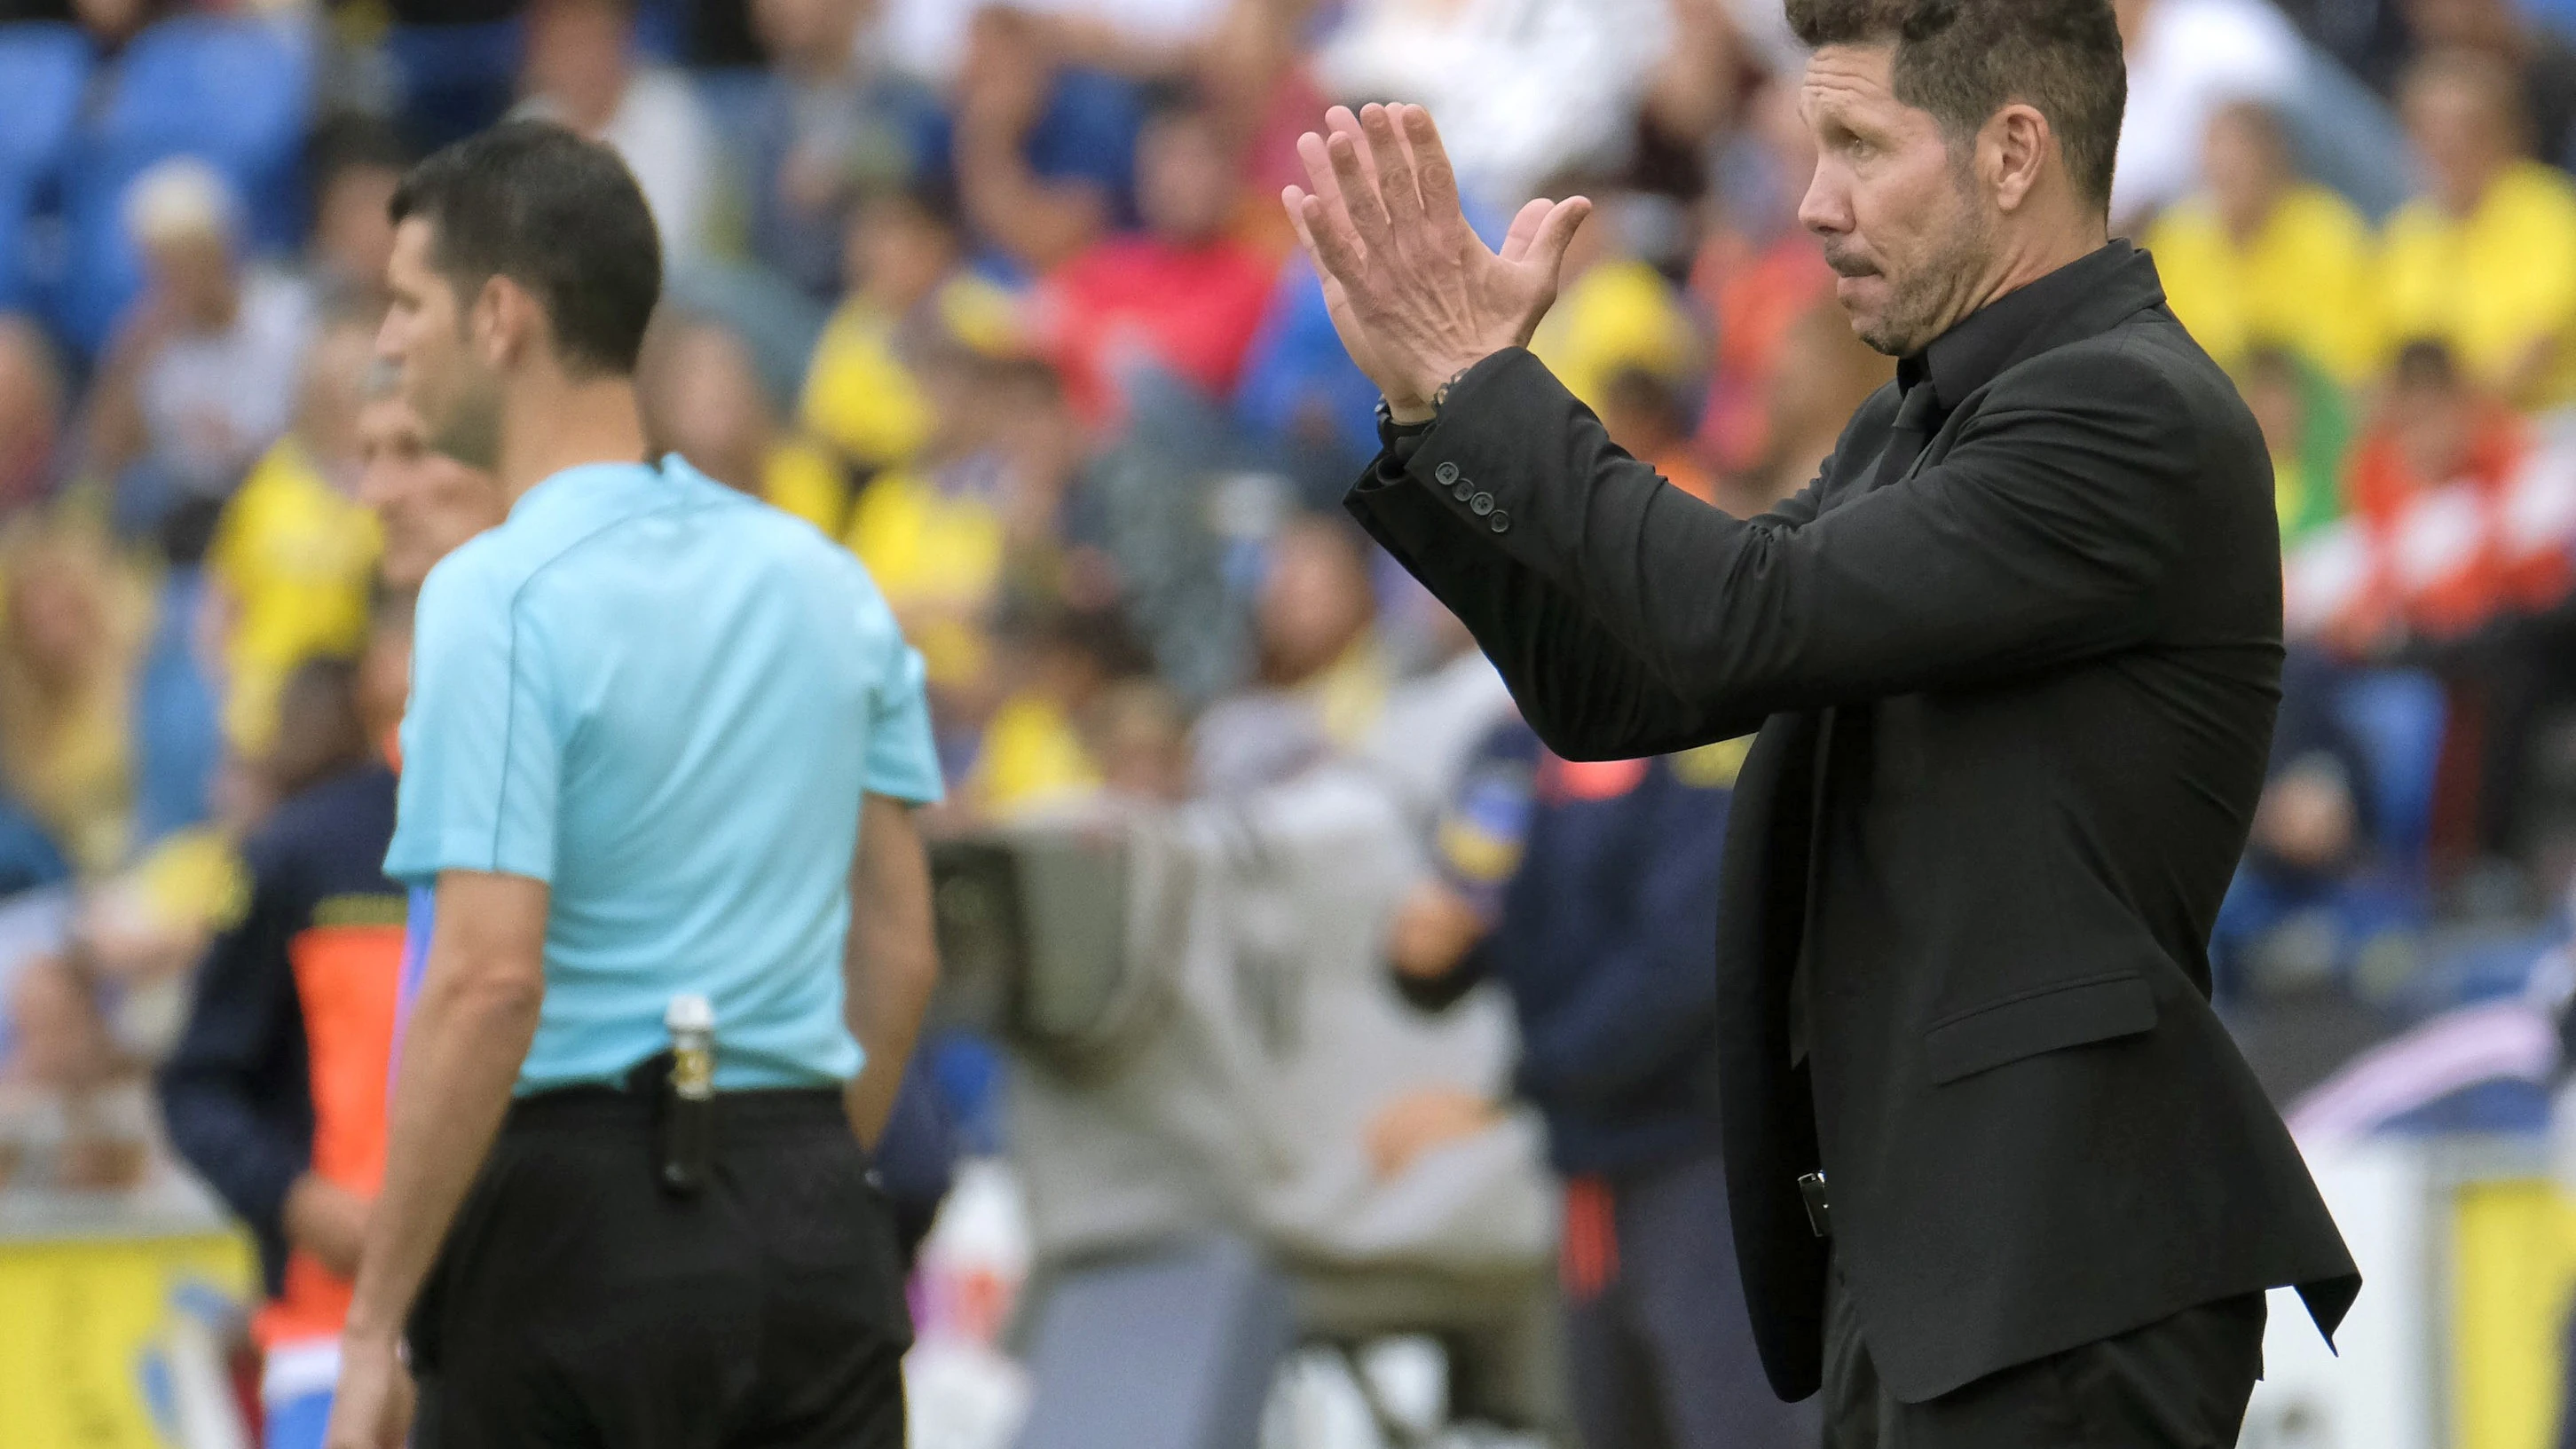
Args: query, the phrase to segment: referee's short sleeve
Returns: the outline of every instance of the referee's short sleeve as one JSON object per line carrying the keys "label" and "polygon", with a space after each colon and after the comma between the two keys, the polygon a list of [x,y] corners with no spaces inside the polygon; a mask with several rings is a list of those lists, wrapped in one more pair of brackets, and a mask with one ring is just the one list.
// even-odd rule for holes
{"label": "referee's short sleeve", "polygon": [[561,747],[552,679],[539,631],[520,612],[515,583],[488,566],[486,555],[461,551],[436,570],[424,586],[416,616],[411,695],[401,732],[403,759],[397,828],[385,863],[386,875],[410,885],[431,885],[442,871],[461,870],[509,874],[553,882]]}
{"label": "referee's short sleeve", "polygon": [[869,793],[922,804],[936,803],[944,797],[943,781],[926,698],[924,659],[896,633],[885,665],[872,692],[863,788]]}

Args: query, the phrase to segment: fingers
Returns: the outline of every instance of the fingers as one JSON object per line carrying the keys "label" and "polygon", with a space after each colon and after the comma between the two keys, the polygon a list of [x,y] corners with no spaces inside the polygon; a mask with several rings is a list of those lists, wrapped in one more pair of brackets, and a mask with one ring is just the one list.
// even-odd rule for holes
{"label": "fingers", "polygon": [[1498,255],[1506,262],[1518,262],[1526,256],[1543,223],[1552,212],[1554,204],[1544,198],[1530,200],[1516,215]]}
{"label": "fingers", "polygon": [[1348,217],[1329,206],[1321,197],[1302,196],[1295,212],[1301,239],[1307,245],[1319,271],[1349,291],[1356,291],[1365,265],[1362,242],[1352,233]]}
{"label": "fingers", "polygon": [[1328,161],[1339,190],[1343,211],[1354,226],[1361,244],[1373,250],[1386,244],[1391,226],[1387,211],[1376,185],[1363,137],[1337,130],[1324,143]]}
{"label": "fingers", "polygon": [[1564,256],[1577,231],[1592,211],[1589,199],[1577,196],[1555,203],[1542,220],[1529,248],[1528,257],[1543,265],[1552,280],[1559,273]]}
{"label": "fingers", "polygon": [[1414,167],[1406,142],[1398,129],[1397,109],[1373,103],[1362,110],[1359,117],[1376,176],[1378,194],[1394,233],[1400,236],[1418,229],[1423,219],[1423,202],[1417,192]]}
{"label": "fingers", "polygon": [[1410,152],[1416,190],[1423,213],[1436,225],[1466,225],[1454,171],[1428,108],[1417,105],[1400,106],[1402,132]]}

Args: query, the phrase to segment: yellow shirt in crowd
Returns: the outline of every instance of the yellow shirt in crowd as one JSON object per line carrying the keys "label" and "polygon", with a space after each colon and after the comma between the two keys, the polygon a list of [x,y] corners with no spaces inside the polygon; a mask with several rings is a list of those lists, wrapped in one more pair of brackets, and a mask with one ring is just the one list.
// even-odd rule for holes
{"label": "yellow shirt in crowd", "polygon": [[[871,469],[907,462],[928,438],[934,422],[931,405],[896,347],[900,320],[862,296],[853,296],[835,311],[816,346],[799,410],[805,428],[856,462]],[[971,350],[987,354],[1007,349],[1016,331],[1016,305],[1007,292],[981,279],[960,277],[943,284],[929,301],[939,329]]]}
{"label": "yellow shirt in crowd", "polygon": [[1701,338],[1678,291],[1649,262],[1607,260],[1588,269],[1568,286],[1534,335],[1531,350],[1579,401],[1597,409],[1611,380],[1623,370],[1640,369],[1668,379],[1681,379],[1697,364]]}
{"label": "yellow shirt in crowd", "polygon": [[2283,197],[2246,246],[2238,247],[2207,198],[2185,200],[2160,217],[2144,237],[2174,312],[2213,359],[2233,369],[2258,345],[2282,346],[2300,353],[2348,386],[2364,382],[2383,354],[2373,294],[2373,249],[2368,225],[2351,206],[2326,187],[2302,183]]}
{"label": "yellow shirt in crowd", "polygon": [[900,469],[879,475],[862,490],[844,541],[862,561],[924,659],[928,678],[935,684],[958,684],[980,675],[988,655],[981,619],[1000,588],[1006,548],[1005,526],[998,509],[978,497],[946,493],[920,474]]}
{"label": "yellow shirt in crowd", "polygon": [[2470,373],[2496,386],[2509,379],[2538,341],[2556,339],[2558,354],[2537,385],[2510,400],[2525,408],[2549,408],[2576,401],[2576,182],[2539,162],[2521,160],[2500,174],[2470,216],[2456,219],[2429,199],[2413,200],[2391,218],[2384,241],[2379,290],[2386,316],[2385,337],[2390,348],[2427,336],[2447,341]]}
{"label": "yellow shirt in crowd", "polygon": [[1043,809],[1081,800],[1102,786],[1101,774],[1073,722],[1054,701],[1034,692],[1023,692],[1003,703],[986,726],[966,792],[983,809],[998,816]]}
{"label": "yellow shirt in crowd", "polygon": [[274,740],[278,696],[289,673],[312,657],[352,657],[365,640],[370,585],[382,540],[373,512],[326,482],[292,437],[278,442],[251,471],[220,519],[207,559],[208,574],[224,588],[236,611],[228,649],[229,687],[225,704],[226,733],[237,749],[256,758]]}

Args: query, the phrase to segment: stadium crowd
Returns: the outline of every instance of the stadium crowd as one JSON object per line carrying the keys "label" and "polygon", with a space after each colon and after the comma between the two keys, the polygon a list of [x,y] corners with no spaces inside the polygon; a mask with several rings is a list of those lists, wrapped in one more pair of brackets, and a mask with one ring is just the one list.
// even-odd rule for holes
{"label": "stadium crowd", "polygon": [[[1288,780],[1320,760],[1355,766],[1408,832],[1407,889],[1363,900],[1406,995],[1447,999],[1477,967],[1520,999],[1518,1093],[1545,1109],[1563,1200],[1566,1291],[1598,1298],[1630,1222],[1592,1182],[1637,1160],[1705,1148],[1706,1109],[1686,1077],[1623,1079],[1622,1053],[1688,1036],[1709,891],[1728,751],[1633,768],[1564,765],[1514,733],[1507,699],[1455,624],[1339,516],[1338,495],[1376,449],[1372,391],[1344,355],[1276,203],[1299,134],[1331,103],[1415,99],[1438,115],[1477,213],[1580,190],[1600,202],[1534,348],[1630,452],[1715,506],[1752,513],[1799,488],[1891,365],[1852,338],[1797,210],[1811,156],[1794,96],[1798,57],[1775,6],[1749,0],[357,0],[344,4],[0,0],[0,936],[0,1184],[114,1190],[158,1171],[147,1077],[177,1036],[197,962],[245,908],[239,848],[284,801],[380,751],[368,642],[387,599],[364,411],[394,182],[410,159],[511,113],[547,116],[617,147],[655,208],[671,281],[642,372],[652,431],[710,475],[808,520],[861,557],[926,659],[953,836],[1106,797],[1182,804]],[[2232,1002],[2315,988],[2384,998],[2444,919],[2547,914],[2576,868],[2576,152],[2576,29],[2513,0],[2118,0],[2131,77],[2113,226],[2152,251],[2176,312],[2239,382],[2273,448],[2292,644],[2275,774],[2214,949]],[[1505,1120],[1509,1089],[1358,1064],[1383,1091],[1343,1149],[1388,1181]],[[970,1140],[993,1133],[970,1042],[925,1057]],[[1589,1002],[1568,973],[1591,950],[1620,989]]]}

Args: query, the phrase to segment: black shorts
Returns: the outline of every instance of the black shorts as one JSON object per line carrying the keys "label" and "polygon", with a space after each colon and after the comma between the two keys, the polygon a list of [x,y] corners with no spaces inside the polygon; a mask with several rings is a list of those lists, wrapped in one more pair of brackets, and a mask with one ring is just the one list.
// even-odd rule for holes
{"label": "black shorts", "polygon": [[519,1449],[523,1446],[609,1446],[638,1449],[900,1449],[905,1413],[900,1364],[911,1333],[890,1209],[832,1091],[740,1093],[720,1097],[714,1179],[697,1195],[676,1198],[657,1186],[652,1126],[645,1099],[606,1089],[574,1089],[516,1103],[483,1171],[459,1212],[408,1328],[420,1396],[416,1449]]}

